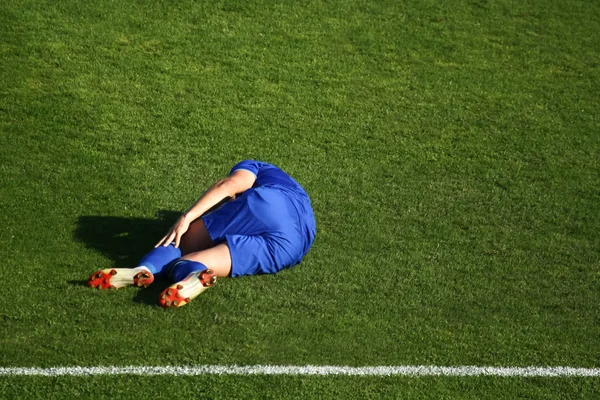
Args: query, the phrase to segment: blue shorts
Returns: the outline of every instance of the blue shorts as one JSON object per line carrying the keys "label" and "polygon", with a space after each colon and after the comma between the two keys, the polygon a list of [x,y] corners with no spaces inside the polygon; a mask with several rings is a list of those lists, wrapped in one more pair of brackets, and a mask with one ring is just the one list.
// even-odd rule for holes
{"label": "blue shorts", "polygon": [[226,242],[229,248],[232,260],[231,276],[238,276],[274,273],[299,263],[312,244],[314,233],[308,232],[306,226],[314,227],[314,216],[307,196],[305,204],[299,204],[285,187],[264,186],[246,190],[242,195],[213,212],[202,217],[211,238],[215,244]]}

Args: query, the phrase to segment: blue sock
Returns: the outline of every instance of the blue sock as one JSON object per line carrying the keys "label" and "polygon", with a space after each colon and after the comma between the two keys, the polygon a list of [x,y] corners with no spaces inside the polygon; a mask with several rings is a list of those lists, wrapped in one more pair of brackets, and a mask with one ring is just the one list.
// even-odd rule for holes
{"label": "blue sock", "polygon": [[141,260],[138,265],[147,267],[154,275],[160,274],[166,265],[179,258],[182,254],[180,248],[175,248],[174,244],[171,244],[165,247],[161,246],[155,248],[145,255]]}
{"label": "blue sock", "polygon": [[203,264],[199,262],[188,260],[183,259],[172,263],[165,269],[167,276],[174,282],[178,282],[186,278],[189,274],[193,272],[207,270],[208,268]]}

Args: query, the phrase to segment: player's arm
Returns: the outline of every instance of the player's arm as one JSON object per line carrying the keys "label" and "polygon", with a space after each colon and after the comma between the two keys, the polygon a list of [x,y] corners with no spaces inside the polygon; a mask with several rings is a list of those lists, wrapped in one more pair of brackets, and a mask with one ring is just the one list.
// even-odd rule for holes
{"label": "player's arm", "polygon": [[226,178],[219,181],[204,193],[183,215],[187,219],[191,222],[198,218],[215,205],[227,197],[233,197],[238,194],[243,192],[252,187],[256,179],[255,175],[248,171],[244,170],[236,170],[233,174]]}
{"label": "player's arm", "polygon": [[245,170],[236,170],[228,177],[219,181],[209,189],[185,212],[182,215],[175,224],[163,238],[159,241],[155,247],[162,245],[166,246],[175,241],[175,246],[178,247],[181,238],[188,228],[191,223],[224,199],[231,197],[243,192],[252,187],[257,177],[252,172]]}

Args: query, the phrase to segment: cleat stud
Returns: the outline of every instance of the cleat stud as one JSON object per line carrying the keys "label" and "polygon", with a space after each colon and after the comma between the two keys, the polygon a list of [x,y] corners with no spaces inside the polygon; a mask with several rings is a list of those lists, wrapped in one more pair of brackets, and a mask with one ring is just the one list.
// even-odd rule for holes
{"label": "cleat stud", "polygon": [[188,297],[187,297],[183,300],[187,303],[188,303],[192,300]]}
{"label": "cleat stud", "polygon": [[178,284],[176,288],[179,290],[182,290],[183,289],[183,285],[179,284]]}
{"label": "cleat stud", "polygon": [[117,273],[118,272],[114,269],[113,268],[110,272],[111,275],[116,275]]}
{"label": "cleat stud", "polygon": [[174,293],[173,292],[170,287],[167,291],[167,295],[170,296]]}
{"label": "cleat stud", "polygon": [[165,301],[165,305],[166,307],[170,307],[172,303],[170,300],[166,300],[168,301]]}
{"label": "cleat stud", "polygon": [[101,278],[105,275],[101,272],[99,272],[97,275],[98,278]]}
{"label": "cleat stud", "polygon": [[217,279],[217,277],[213,275],[210,279],[209,281],[212,286],[216,281]]}
{"label": "cleat stud", "polygon": [[179,301],[178,300],[174,300],[173,303],[173,305],[177,307],[178,305],[179,307]]}

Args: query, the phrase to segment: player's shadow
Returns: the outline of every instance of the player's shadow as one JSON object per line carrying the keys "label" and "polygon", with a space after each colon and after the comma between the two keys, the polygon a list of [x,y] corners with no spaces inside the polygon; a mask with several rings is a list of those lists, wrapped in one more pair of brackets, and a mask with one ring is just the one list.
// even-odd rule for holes
{"label": "player's shadow", "polygon": [[[83,243],[89,248],[96,250],[113,261],[113,267],[120,268],[131,268],[137,266],[139,261],[160,239],[174,223],[182,213],[174,211],[160,210],[155,219],[117,217],[107,216],[79,216],[78,223],[74,236],[77,240]],[[155,283],[144,289],[140,289],[133,300],[137,302],[156,305],[160,293],[168,286],[168,281],[157,279]],[[75,285],[87,285],[87,280],[69,282]]]}

